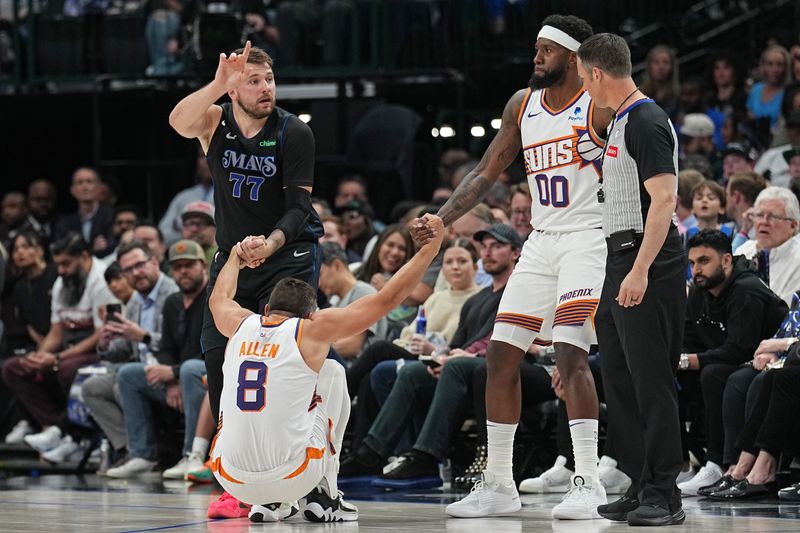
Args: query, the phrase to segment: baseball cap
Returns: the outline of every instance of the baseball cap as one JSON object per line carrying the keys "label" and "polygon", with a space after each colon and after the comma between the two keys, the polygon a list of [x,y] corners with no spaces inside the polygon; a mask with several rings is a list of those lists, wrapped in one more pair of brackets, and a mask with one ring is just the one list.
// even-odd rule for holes
{"label": "baseball cap", "polygon": [[321,244],[323,259],[323,263],[327,265],[331,264],[335,259],[339,259],[344,265],[348,265],[348,259],[345,251],[339,243],[331,241],[326,242]]}
{"label": "baseball cap", "polygon": [[374,218],[374,212],[370,204],[359,199],[350,200],[350,201],[342,207],[335,210],[337,215],[341,215],[347,212],[351,211],[355,211],[370,218]]}
{"label": "baseball cap", "polygon": [[515,248],[522,248],[523,243],[521,238],[511,226],[504,224],[494,224],[487,229],[476,232],[473,236],[474,241],[482,242],[485,237],[490,236],[494,238],[498,241],[506,244],[510,244]]}
{"label": "baseball cap", "polygon": [[169,263],[179,260],[187,259],[190,260],[200,260],[204,262],[206,261],[205,253],[202,247],[196,241],[185,239],[177,242],[170,247],[168,254]]}
{"label": "baseball cap", "polygon": [[208,202],[200,201],[194,201],[185,206],[181,215],[182,220],[186,220],[189,216],[202,216],[208,219],[211,223],[215,225],[215,218],[214,220],[215,211],[214,206]]}
{"label": "baseball cap", "polygon": [[733,142],[726,145],[726,146],[722,151],[722,157],[729,155],[738,155],[750,161],[754,161],[756,157],[755,151],[746,142]]}
{"label": "baseball cap", "polygon": [[783,157],[786,161],[788,163],[790,162],[792,158],[796,156],[800,156],[800,146],[792,146],[791,148],[783,152]]}
{"label": "baseball cap", "polygon": [[715,129],[713,121],[704,113],[693,113],[685,115],[683,124],[680,129],[681,134],[688,137],[708,137],[713,136]]}

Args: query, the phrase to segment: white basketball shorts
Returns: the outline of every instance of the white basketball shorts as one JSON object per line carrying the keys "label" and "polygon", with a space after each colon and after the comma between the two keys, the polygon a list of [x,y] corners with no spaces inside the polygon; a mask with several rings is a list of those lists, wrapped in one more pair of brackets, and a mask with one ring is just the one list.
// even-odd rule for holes
{"label": "white basketball shorts", "polygon": [[603,286],[607,249],[605,239],[601,228],[582,231],[563,233],[533,231],[523,246],[521,256],[507,284],[498,309],[492,339],[510,344],[525,351],[533,344],[546,346],[554,342],[567,343],[588,351],[589,347],[597,342],[594,327],[594,316]]}

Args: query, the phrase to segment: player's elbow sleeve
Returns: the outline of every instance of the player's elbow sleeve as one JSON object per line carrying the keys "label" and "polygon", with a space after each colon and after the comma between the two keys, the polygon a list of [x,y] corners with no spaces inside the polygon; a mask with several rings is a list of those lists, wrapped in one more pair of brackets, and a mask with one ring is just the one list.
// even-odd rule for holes
{"label": "player's elbow sleeve", "polygon": [[312,207],[310,193],[304,188],[291,186],[285,190],[286,200],[286,212],[276,224],[276,229],[280,229],[283,232],[287,242],[291,242],[299,236],[308,224]]}

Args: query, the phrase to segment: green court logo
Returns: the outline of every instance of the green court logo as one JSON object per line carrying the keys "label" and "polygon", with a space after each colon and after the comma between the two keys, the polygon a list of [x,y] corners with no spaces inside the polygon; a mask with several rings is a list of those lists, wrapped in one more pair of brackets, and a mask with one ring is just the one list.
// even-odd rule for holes
{"label": "green court logo", "polygon": [[264,147],[268,147],[275,146],[276,144],[276,140],[264,140],[259,143],[259,146]]}

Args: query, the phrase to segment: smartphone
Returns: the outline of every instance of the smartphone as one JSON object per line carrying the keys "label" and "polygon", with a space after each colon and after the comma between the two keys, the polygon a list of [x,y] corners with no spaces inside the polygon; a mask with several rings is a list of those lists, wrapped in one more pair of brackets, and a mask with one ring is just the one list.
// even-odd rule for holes
{"label": "smartphone", "polygon": [[433,368],[437,368],[441,366],[441,364],[435,356],[431,355],[419,355],[418,360],[427,366]]}
{"label": "smartphone", "polygon": [[122,313],[122,304],[116,304],[112,303],[106,305],[106,321],[117,322],[121,321],[116,317],[115,313]]}

